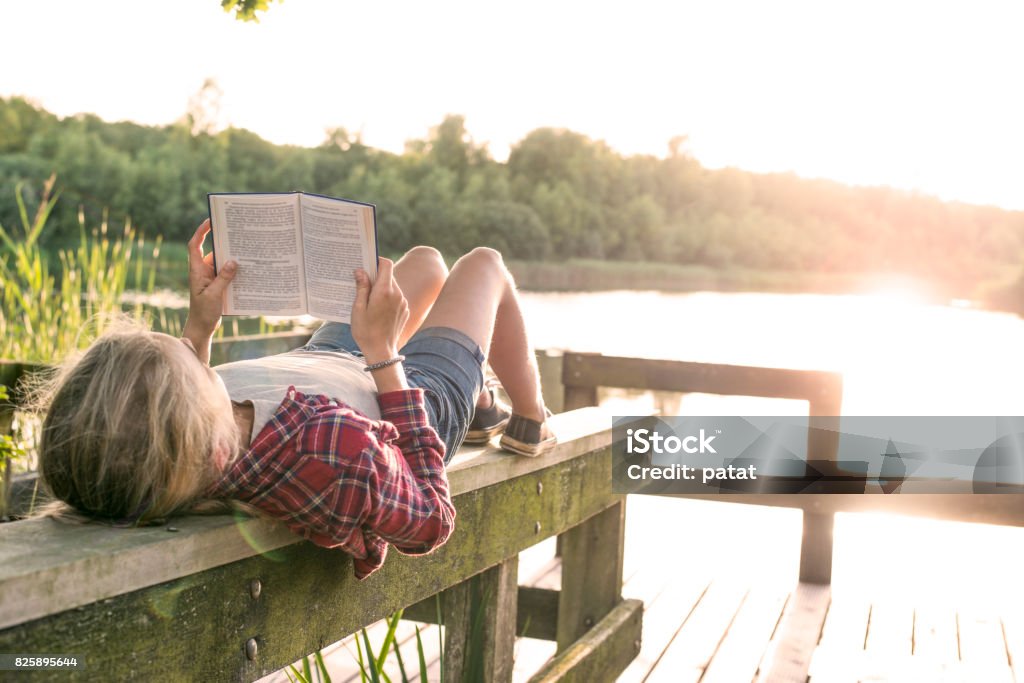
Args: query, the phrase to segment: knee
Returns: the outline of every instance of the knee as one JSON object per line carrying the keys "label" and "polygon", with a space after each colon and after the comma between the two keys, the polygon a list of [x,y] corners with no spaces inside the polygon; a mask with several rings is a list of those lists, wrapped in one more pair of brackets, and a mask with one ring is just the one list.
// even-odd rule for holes
{"label": "knee", "polygon": [[494,249],[487,247],[476,247],[460,259],[480,266],[493,268],[496,270],[505,270],[505,265],[501,253]]}
{"label": "knee", "polygon": [[442,255],[436,248],[422,245],[409,249],[406,253],[406,257],[436,262],[442,264],[444,263]]}
{"label": "knee", "polygon": [[438,288],[443,284],[448,275],[448,269],[441,254],[437,249],[427,246],[416,246],[406,252],[402,260],[412,260],[416,265],[417,270],[429,276],[432,281],[438,282]]}

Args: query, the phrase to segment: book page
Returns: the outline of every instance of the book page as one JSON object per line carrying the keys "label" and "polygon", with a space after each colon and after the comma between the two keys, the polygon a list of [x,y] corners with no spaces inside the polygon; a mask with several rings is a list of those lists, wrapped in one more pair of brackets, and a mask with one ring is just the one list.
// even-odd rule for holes
{"label": "book page", "polygon": [[239,263],[238,273],[227,289],[224,313],[235,315],[300,315],[306,313],[302,247],[300,238],[298,194],[243,194],[209,195],[215,250],[218,267],[232,258]]}
{"label": "book page", "polygon": [[376,276],[376,233],[373,208],[367,205],[310,195],[301,195],[302,232],[305,262],[308,309],[309,314],[324,320],[350,322],[352,305],[355,298],[355,282],[353,273],[356,268],[364,268],[373,280]]}

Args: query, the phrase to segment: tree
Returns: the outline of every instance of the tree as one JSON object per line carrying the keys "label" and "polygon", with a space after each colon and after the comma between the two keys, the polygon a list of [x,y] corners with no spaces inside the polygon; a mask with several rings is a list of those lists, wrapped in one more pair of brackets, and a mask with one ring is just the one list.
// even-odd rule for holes
{"label": "tree", "polygon": [[[252,21],[258,23],[259,19],[256,12],[265,12],[269,7],[269,3],[275,0],[221,0],[221,5],[225,12],[229,12],[234,11],[236,19],[243,21]],[[284,0],[276,0],[280,3]]]}

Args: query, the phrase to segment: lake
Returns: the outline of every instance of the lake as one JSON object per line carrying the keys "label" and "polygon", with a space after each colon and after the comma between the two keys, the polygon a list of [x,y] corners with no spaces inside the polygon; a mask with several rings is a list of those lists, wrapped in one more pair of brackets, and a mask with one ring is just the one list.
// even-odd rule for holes
{"label": "lake", "polygon": [[[597,293],[524,293],[523,302],[531,337],[537,348],[600,352],[604,354],[732,364],[835,371],[844,374],[844,415],[1022,415],[1024,406],[1024,320],[1013,314],[930,304],[905,293],[864,295],[763,294],[759,293],[673,293],[620,291]],[[726,414],[791,414],[795,409],[767,399],[701,398],[701,411]]]}

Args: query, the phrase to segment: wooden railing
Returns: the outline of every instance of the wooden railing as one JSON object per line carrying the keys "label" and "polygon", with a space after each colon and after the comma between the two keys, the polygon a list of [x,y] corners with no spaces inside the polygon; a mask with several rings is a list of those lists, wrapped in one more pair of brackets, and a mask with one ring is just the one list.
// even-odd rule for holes
{"label": "wooden railing", "polygon": [[[123,529],[32,519],[0,524],[0,653],[70,653],[85,658],[85,672],[37,672],[36,679],[137,680],[252,680],[279,669],[404,607],[407,618],[436,621],[433,596],[440,593],[445,630],[445,679],[466,680],[469,647],[476,647],[484,681],[511,681],[514,639],[527,624],[530,636],[556,641],[558,651],[533,680],[611,680],[635,657],[641,640],[642,602],[621,599],[625,500],[610,491],[611,415],[595,407],[556,415],[551,422],[560,442],[552,452],[535,459],[512,456],[491,447],[460,450],[448,469],[457,516],[456,529],[446,544],[429,556],[412,558],[393,553],[381,570],[362,582],[355,580],[349,555],[308,544],[273,521],[224,515],[175,519],[166,527]],[[562,538],[562,582],[560,590],[518,589],[518,553],[555,534]]]}
{"label": "wooden railing", "polygon": [[[828,463],[836,463],[842,402],[842,377],[838,373],[614,357],[596,354],[566,353],[563,358],[562,380],[568,409],[597,404],[599,387],[611,387],[688,393],[693,392],[806,400],[809,405],[808,453],[818,471],[828,473]],[[912,494],[900,495],[831,493],[827,494],[677,494],[682,497],[751,504],[800,508],[804,513],[800,563],[800,581],[823,584],[830,584],[833,550],[833,525],[835,512],[886,512],[926,516],[939,519],[998,524],[1024,525],[1024,507],[1019,496],[1010,494]]]}

